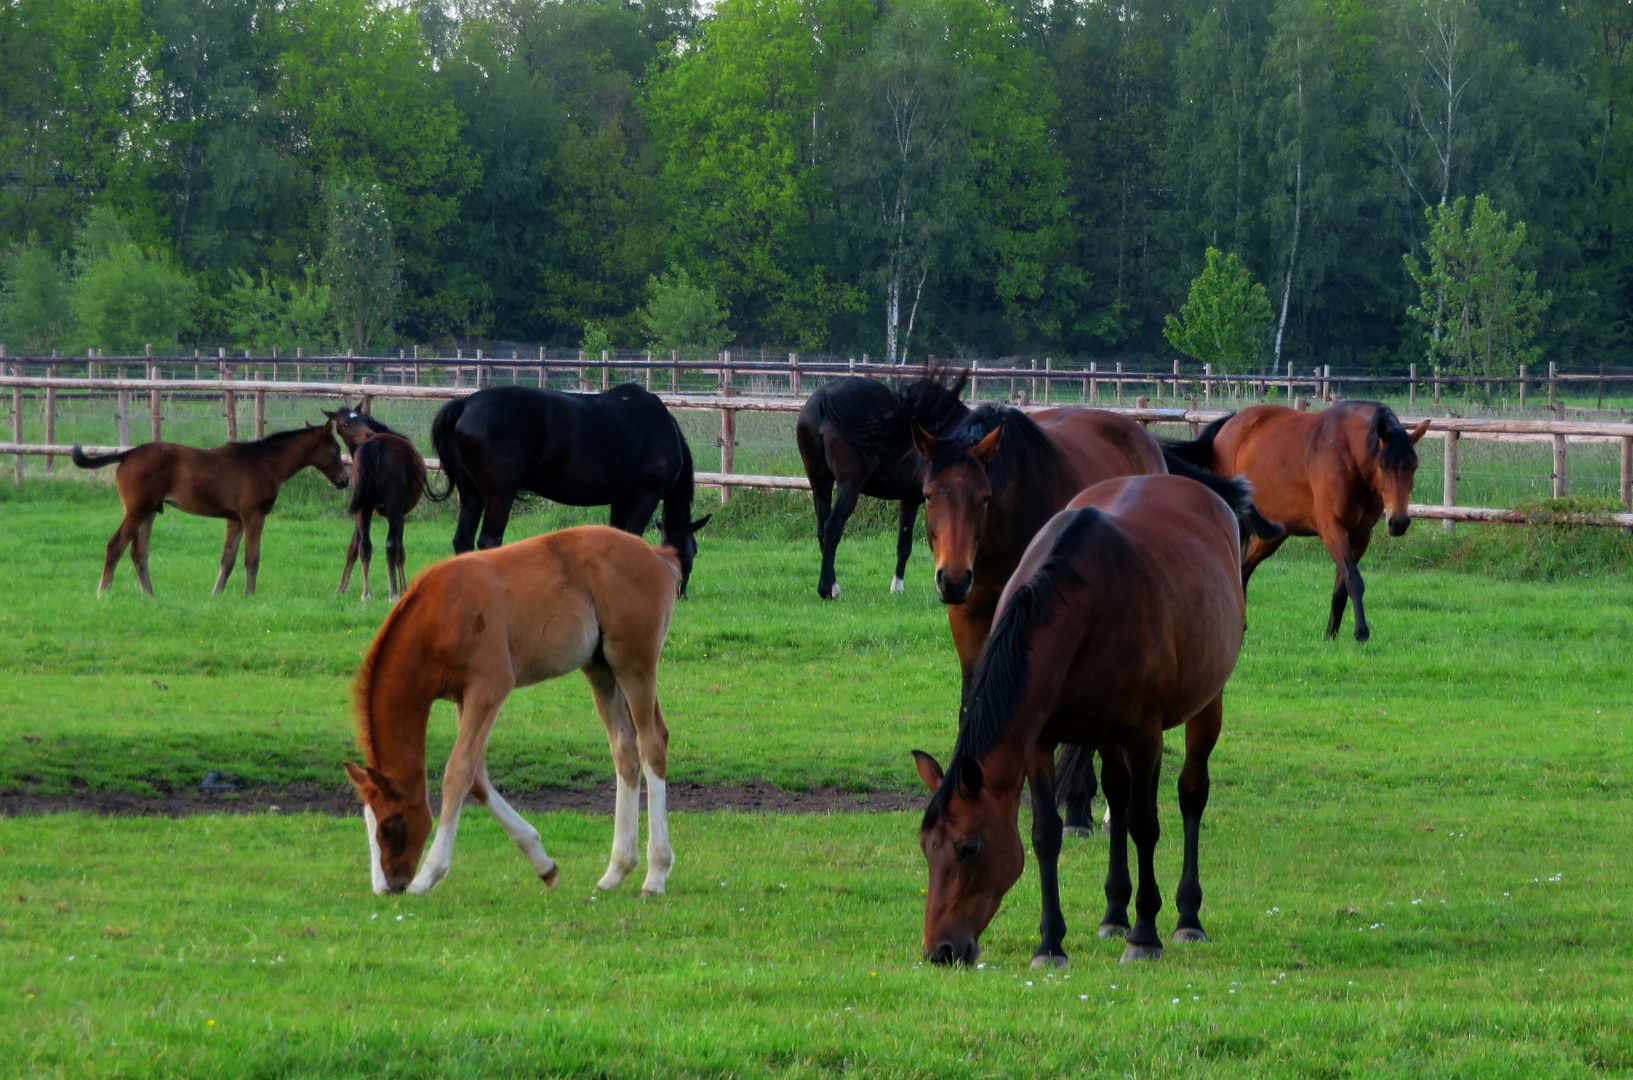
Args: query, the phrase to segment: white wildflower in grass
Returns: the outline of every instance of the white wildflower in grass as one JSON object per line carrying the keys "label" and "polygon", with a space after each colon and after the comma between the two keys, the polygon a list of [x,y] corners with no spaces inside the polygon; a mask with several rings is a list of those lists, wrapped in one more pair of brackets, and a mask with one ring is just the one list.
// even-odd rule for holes
{"label": "white wildflower in grass", "polygon": [[1088,1001],[1088,994],[1080,994],[1080,1001]]}

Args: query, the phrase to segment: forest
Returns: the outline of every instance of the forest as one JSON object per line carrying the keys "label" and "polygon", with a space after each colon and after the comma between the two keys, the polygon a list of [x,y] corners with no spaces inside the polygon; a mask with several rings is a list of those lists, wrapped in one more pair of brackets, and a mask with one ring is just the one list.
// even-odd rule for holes
{"label": "forest", "polygon": [[1578,368],[1620,359],[1633,300],[1633,141],[1624,103],[1633,5],[1612,0],[1124,0],[721,0],[708,8],[681,0],[8,0],[0,6],[0,331],[12,354],[195,347],[385,350],[407,342],[605,348],[754,348],[917,357],[1205,358],[1207,295],[1241,295],[1231,364],[1391,371],[1424,359],[1496,374],[1530,358]]}

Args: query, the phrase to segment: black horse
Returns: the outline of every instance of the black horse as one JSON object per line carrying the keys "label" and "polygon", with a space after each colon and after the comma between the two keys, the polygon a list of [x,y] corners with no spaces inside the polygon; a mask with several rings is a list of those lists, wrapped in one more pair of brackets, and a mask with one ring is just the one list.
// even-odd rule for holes
{"label": "black horse", "polygon": [[372,514],[379,513],[387,522],[388,597],[393,603],[407,587],[404,521],[428,490],[427,472],[423,457],[409,439],[372,416],[371,398],[365,396],[357,407],[323,412],[336,424],[336,430],[352,454],[352,497],[350,509],[355,525],[337,595],[346,592],[355,561],[362,556],[362,600],[370,600],[369,571],[373,550],[371,534]]}
{"label": "black horse", "polygon": [[914,422],[936,437],[946,436],[970,411],[959,398],[968,376],[961,370],[950,381],[940,372],[914,379],[898,392],[871,378],[844,377],[819,388],[804,404],[796,425],[796,440],[813,493],[822,560],[817,593],[826,600],[840,594],[835,572],[835,556],[843,531],[860,495],[899,502],[896,570],[890,588],[901,593],[923,489],[909,423]]}
{"label": "black horse", "polygon": [[451,489],[459,492],[460,510],[452,545],[456,553],[501,546],[514,500],[524,490],[572,506],[610,506],[610,525],[640,536],[661,502],[664,510],[659,526],[664,541],[680,554],[683,597],[696,554],[695,534],[710,519],[690,520],[694,489],[693,457],[678,424],[658,397],[630,383],[593,396],[516,386],[490,388],[445,404],[433,419],[431,436]]}

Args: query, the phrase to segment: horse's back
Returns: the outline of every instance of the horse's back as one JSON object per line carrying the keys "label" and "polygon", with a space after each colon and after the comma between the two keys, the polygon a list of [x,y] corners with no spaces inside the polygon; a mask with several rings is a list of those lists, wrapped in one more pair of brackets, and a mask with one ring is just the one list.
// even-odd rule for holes
{"label": "horse's back", "polygon": [[1166,473],[1161,446],[1143,425],[1121,414],[1101,409],[1063,408],[1033,413],[1033,418],[1062,452],[1076,473],[1080,489],[1120,476]]}

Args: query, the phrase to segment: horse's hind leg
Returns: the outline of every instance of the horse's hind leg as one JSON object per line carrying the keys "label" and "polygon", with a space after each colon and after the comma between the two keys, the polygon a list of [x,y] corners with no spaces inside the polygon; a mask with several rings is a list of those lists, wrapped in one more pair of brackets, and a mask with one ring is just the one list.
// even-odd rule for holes
{"label": "horse's hind leg", "polygon": [[601,890],[609,890],[619,885],[638,864],[639,791],[641,767],[637,733],[626,699],[611,668],[603,664],[594,664],[583,671],[592,689],[596,706],[605,726],[615,767],[616,783],[614,837],[607,870],[595,887]]}
{"label": "horse's hind leg", "polygon": [[890,592],[900,593],[905,591],[904,576],[912,549],[914,528],[917,516],[920,500],[916,498],[901,499],[898,510],[897,558],[895,574],[891,583]]}
{"label": "horse's hind leg", "polygon": [[457,523],[452,546],[457,555],[474,550],[476,537],[481,520],[484,501],[481,495],[473,488],[468,491],[462,486],[459,492],[460,503]]}
{"label": "horse's hind leg", "polygon": [[361,540],[359,524],[359,520],[354,517],[354,530],[348,544],[342,576],[336,590],[335,596],[343,595],[348,587],[353,568],[358,557]]}
{"label": "horse's hind leg", "polygon": [[147,596],[154,595],[149,574],[149,556],[150,542],[154,518],[149,515],[138,529],[131,547],[131,556],[141,590]]}
{"label": "horse's hind leg", "polygon": [[1198,917],[1203,895],[1199,877],[1198,854],[1200,823],[1208,801],[1210,786],[1208,760],[1219,736],[1222,724],[1222,695],[1217,697],[1186,725],[1186,757],[1178,782],[1178,792],[1184,832],[1184,859],[1182,872],[1175,897],[1178,918],[1173,940],[1177,942],[1206,941],[1207,936]]}
{"label": "horse's hind leg", "polygon": [[249,597],[255,595],[260,558],[260,544],[265,518],[259,515],[245,517],[243,525],[245,557],[245,596]]}
{"label": "horse's hind leg", "polygon": [[1067,836],[1085,837],[1092,835],[1094,829],[1091,812],[1096,785],[1093,769],[1093,748],[1063,743],[1056,763],[1056,785],[1058,798],[1065,808],[1064,829]]}
{"label": "horse's hind leg", "polygon": [[356,534],[361,570],[361,600],[366,601],[371,599],[369,584],[370,567],[372,556],[372,538],[371,533],[373,508],[367,506],[357,514]]}
{"label": "horse's hind leg", "polygon": [[515,496],[515,492],[490,494],[484,502],[482,510],[482,527],[477,542],[477,549],[484,550],[501,546]]}
{"label": "horse's hind leg", "polygon": [[[447,875],[461,811],[466,796],[473,791],[485,771],[484,758],[486,745],[493,721],[512,686],[495,684],[490,679],[468,685],[458,708],[458,732],[444,775],[440,816],[437,831],[429,852],[408,888],[409,893],[425,894]],[[483,792],[492,798],[492,790],[484,784]]]}
{"label": "horse's hind leg", "polygon": [[668,731],[657,699],[654,669],[646,669],[636,673],[620,672],[619,678],[636,731],[639,752],[647,787],[648,833],[647,857],[648,869],[641,891],[643,895],[664,894],[668,872],[672,870],[674,858],[667,827],[666,788]]}
{"label": "horse's hind leg", "polygon": [[1162,943],[1156,927],[1156,919],[1161,907],[1160,887],[1156,879],[1154,861],[1155,851],[1160,835],[1156,798],[1156,785],[1160,774],[1162,739],[1160,728],[1153,720],[1146,731],[1133,735],[1125,746],[1130,779],[1128,807],[1129,834],[1134,841],[1138,858],[1139,880],[1135,900],[1136,916],[1122,960],[1127,961],[1161,958]]}
{"label": "horse's hind leg", "polygon": [[1116,747],[1104,747],[1101,752],[1102,766],[1101,780],[1110,816],[1108,836],[1108,870],[1104,888],[1107,904],[1098,932],[1100,938],[1126,937],[1129,932],[1128,905],[1134,891],[1129,872],[1127,851],[1130,780],[1123,750]]}
{"label": "horse's hind leg", "polygon": [[116,568],[127,547],[131,546],[139,534],[141,518],[139,514],[127,510],[126,515],[107,543],[103,573],[97,591],[99,597],[105,594],[112,583]]}
{"label": "horse's hind leg", "polygon": [[1038,865],[1041,899],[1040,942],[1032,959],[1032,967],[1062,967],[1068,962],[1063,946],[1065,920],[1060,908],[1058,866],[1063,834],[1063,824],[1056,807],[1055,765],[1053,748],[1045,749],[1040,747],[1035,756],[1030,779],[1033,807],[1032,844]]}
{"label": "horse's hind leg", "polygon": [[393,507],[388,513],[388,528],[386,545],[388,568],[388,594],[390,602],[394,603],[406,588],[406,555],[404,545],[404,513],[401,507]]}
{"label": "horse's hind leg", "polygon": [[1353,600],[1355,608],[1355,640],[1365,643],[1371,635],[1365,618],[1363,602],[1364,584],[1357,566],[1358,554],[1353,550],[1350,534],[1336,531],[1336,527],[1331,531],[1323,531],[1321,539],[1336,567],[1330,614],[1325,637],[1330,640],[1336,638],[1342,621],[1346,600]]}
{"label": "horse's hind leg", "polygon": [[836,580],[835,563],[837,548],[842,537],[845,526],[854,510],[860,493],[860,484],[844,481],[839,484],[837,495],[823,529],[822,544],[822,560],[818,588],[819,595],[824,599],[836,599],[840,594],[840,588]]}
{"label": "horse's hind leg", "polygon": [[226,527],[224,545],[217,579],[211,595],[218,595],[222,592],[237,558],[239,546],[243,533],[243,524],[236,520],[228,520]]}

